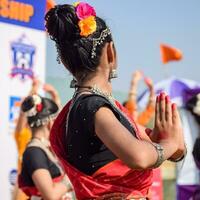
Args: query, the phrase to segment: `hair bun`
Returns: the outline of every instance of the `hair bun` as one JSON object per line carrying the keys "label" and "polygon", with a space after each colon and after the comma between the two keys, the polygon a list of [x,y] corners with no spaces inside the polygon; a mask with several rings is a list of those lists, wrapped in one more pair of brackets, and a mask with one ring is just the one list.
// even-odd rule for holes
{"label": "hair bun", "polygon": [[74,6],[66,4],[64,5],[58,5],[48,11],[45,17],[46,22],[46,26],[45,26],[51,38],[59,44],[70,43],[75,40],[79,38],[80,38],[80,31],[78,25],[78,19]]}
{"label": "hair bun", "polygon": [[28,111],[34,107],[34,100],[32,96],[28,96],[28,98],[27,96],[23,102],[21,107],[23,112],[27,112]]}

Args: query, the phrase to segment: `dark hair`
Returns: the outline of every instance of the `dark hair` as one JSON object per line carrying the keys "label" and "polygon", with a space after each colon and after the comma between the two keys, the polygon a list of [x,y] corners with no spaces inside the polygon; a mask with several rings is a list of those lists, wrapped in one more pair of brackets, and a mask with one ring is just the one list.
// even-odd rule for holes
{"label": "dark hair", "polygon": [[29,96],[25,98],[25,99],[22,103],[21,108],[23,112],[27,113],[27,117],[28,123],[31,128],[39,127],[43,125],[51,119],[49,118],[55,117],[59,109],[57,105],[51,99],[42,97],[38,95],[37,95],[41,100],[41,110],[39,111],[35,110],[35,114],[34,114],[30,116],[28,114],[29,111],[35,107],[36,107],[33,96]]}
{"label": "dark hair", "polygon": [[96,31],[87,37],[81,36],[80,31],[78,24],[79,20],[76,13],[76,8],[71,5],[66,4],[64,5],[58,5],[53,8],[47,13],[45,17],[46,23],[46,29],[49,34],[51,39],[55,41],[58,53],[63,63],[68,70],[78,79],[84,79],[84,77],[90,73],[95,71],[100,62],[101,52],[102,54],[102,49],[106,42],[111,42],[112,38],[111,34],[106,37],[102,44],[96,47],[96,56],[93,58],[91,58],[91,54],[93,46],[93,39],[100,37],[102,31],[108,27],[102,18],[96,17],[96,21],[97,27]]}
{"label": "dark hair", "polygon": [[189,100],[186,104],[186,109],[188,110],[192,113],[196,120],[199,125],[200,125],[200,115],[199,115],[196,113],[195,113],[193,109],[197,106],[198,98],[197,96],[198,94],[194,96],[190,99]]}

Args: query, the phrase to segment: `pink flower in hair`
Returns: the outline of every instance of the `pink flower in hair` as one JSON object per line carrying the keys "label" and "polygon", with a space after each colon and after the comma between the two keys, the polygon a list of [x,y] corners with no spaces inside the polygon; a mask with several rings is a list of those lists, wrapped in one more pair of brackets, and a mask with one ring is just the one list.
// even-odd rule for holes
{"label": "pink flower in hair", "polygon": [[82,20],[92,16],[96,16],[96,13],[93,7],[86,3],[83,2],[79,3],[76,7],[76,13],[79,19]]}

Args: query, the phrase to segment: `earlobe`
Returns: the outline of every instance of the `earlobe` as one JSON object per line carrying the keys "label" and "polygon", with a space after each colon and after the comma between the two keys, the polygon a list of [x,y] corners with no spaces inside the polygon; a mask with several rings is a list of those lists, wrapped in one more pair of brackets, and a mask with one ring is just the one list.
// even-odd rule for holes
{"label": "earlobe", "polygon": [[110,66],[109,81],[112,79],[116,78],[118,77],[116,67],[116,53],[115,48],[113,42],[110,42],[107,47],[107,51],[108,63]]}

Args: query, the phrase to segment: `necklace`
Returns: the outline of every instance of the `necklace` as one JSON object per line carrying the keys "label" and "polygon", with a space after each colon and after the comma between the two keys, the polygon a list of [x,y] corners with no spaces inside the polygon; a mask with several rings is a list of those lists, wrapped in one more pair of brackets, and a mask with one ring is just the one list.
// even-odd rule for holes
{"label": "necklace", "polygon": [[114,99],[111,93],[106,92],[102,91],[96,84],[92,87],[93,86],[82,86],[76,85],[76,87],[77,89],[84,88],[87,90],[80,91],[76,90],[73,97],[74,97],[79,93],[88,92],[96,94],[103,96],[107,99],[111,99],[109,100],[114,101]]}
{"label": "necklace", "polygon": [[91,87],[91,92],[93,93],[104,97],[108,100],[113,102],[113,104],[115,100],[113,96],[112,97],[112,93],[108,93],[103,91],[99,88],[98,87],[97,85],[93,85],[95,86]]}
{"label": "necklace", "polygon": [[107,99],[116,110],[128,121],[130,126],[136,131],[137,130],[136,127],[133,127],[133,123],[119,108],[116,104],[115,102],[115,98],[113,97],[111,93],[107,93],[103,92],[100,88],[98,88],[95,84],[93,88],[92,86],[91,92],[98,95],[102,96]]}

